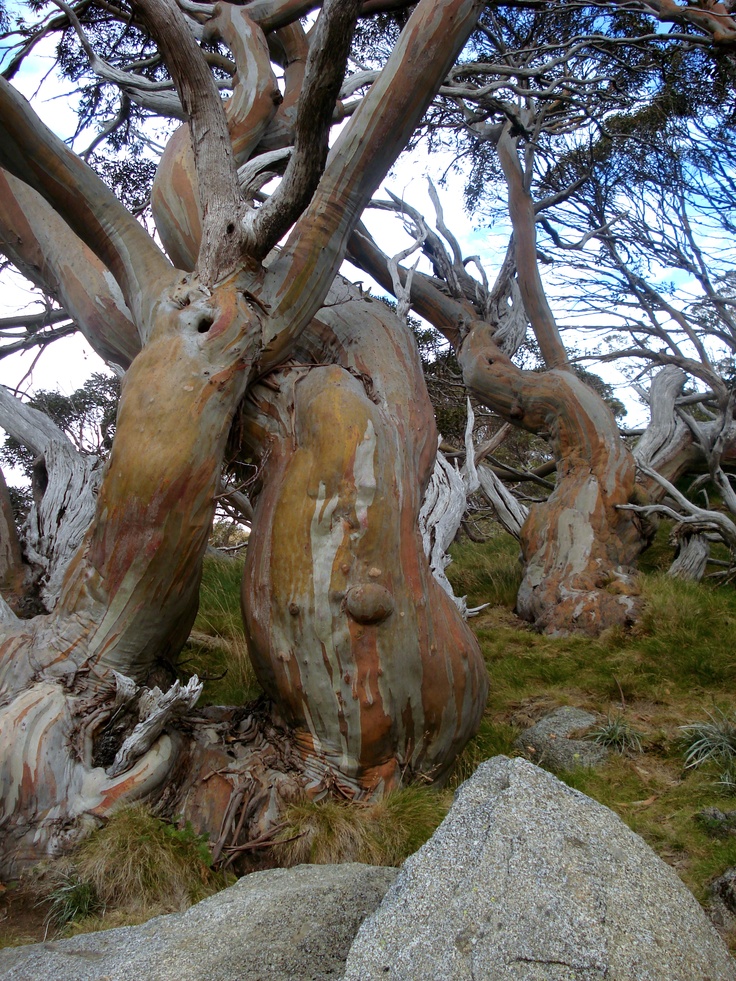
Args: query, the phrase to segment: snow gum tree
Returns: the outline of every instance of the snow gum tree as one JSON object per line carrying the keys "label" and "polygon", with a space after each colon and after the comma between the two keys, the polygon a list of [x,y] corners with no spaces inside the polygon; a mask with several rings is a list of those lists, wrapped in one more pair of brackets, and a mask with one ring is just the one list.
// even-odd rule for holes
{"label": "snow gum tree", "polygon": [[[335,792],[349,799],[372,799],[412,778],[441,779],[480,722],[489,683],[460,604],[441,586],[442,544],[448,541],[447,508],[438,474],[463,481],[437,459],[437,433],[414,339],[403,320],[338,277],[339,264],[349,254],[379,280],[394,287],[405,275],[395,268],[358,227],[362,212],[440,91],[468,124],[494,141],[508,184],[514,275],[505,263],[496,289],[490,292],[469,279],[461,254],[447,255],[438,277],[416,276],[405,305],[423,313],[456,347],[467,385],[509,423],[549,434],[558,460],[558,486],[525,520],[522,534],[527,570],[519,604],[543,629],[560,629],[576,621],[591,632],[631,616],[628,567],[636,547],[632,514],[618,508],[629,500],[635,479],[631,454],[619,442],[612,415],[571,370],[537,274],[534,205],[518,125],[526,122],[491,94],[492,114],[465,119],[471,103],[457,60],[487,6],[478,0],[252,0],[244,5],[138,0],[128,6],[63,1],[35,32],[28,32],[0,82],[0,241],[6,257],[60,306],[103,358],[125,372],[113,446],[104,468],[88,460],[82,473],[67,440],[43,415],[0,391],[0,424],[35,453],[39,464],[34,519],[41,530],[55,524],[54,546],[46,554],[45,614],[22,620],[0,600],[0,872],[6,873],[69,846],[123,803],[145,798],[210,834],[216,856],[236,856],[266,841],[285,801]],[[201,684],[158,686],[162,662],[174,662],[194,623],[201,570],[229,443],[258,462],[254,516],[243,585],[243,610],[251,657],[267,697],[254,706],[196,709]],[[43,124],[11,78],[45,34],[64,31],[61,51],[72,75],[92,71],[100,85],[87,90],[82,115],[108,110],[109,121],[84,154],[76,155]],[[181,123],[167,140],[150,194],[157,238],[131,213],[137,209],[129,183],[114,179],[115,163],[95,158],[101,139],[116,136],[147,114],[162,115]],[[347,71],[351,43],[363,16],[398,10],[403,28],[380,69]],[[728,47],[736,36],[730,15],[718,5],[641,4],[651,14]],[[550,370],[540,374],[519,369],[507,354],[498,331],[522,309]],[[11,600],[21,571],[4,492],[2,576]],[[54,313],[43,326],[49,338],[65,329]],[[308,33],[299,18],[317,10]],[[333,122],[345,125],[330,146]]]}
{"label": "snow gum tree", "polygon": [[[112,76],[130,98],[166,97],[184,123],[172,136],[157,173],[153,207],[168,257],[91,169],[48,130],[9,82],[0,84],[0,161],[5,169],[2,200],[7,255],[62,302],[97,348],[126,369],[113,448],[94,501],[91,523],[67,568],[51,613],[21,621],[4,605],[0,660],[0,762],[2,867],[6,871],[61,849],[123,802],[149,796],[211,834],[218,854],[266,833],[284,800],[336,786],[348,797],[371,797],[419,774],[439,778],[476,728],[486,699],[487,679],[477,646],[455,603],[433,580],[417,520],[438,443],[415,346],[402,324],[346,287],[333,310],[320,313],[362,209],[411,134],[474,27],[480,4],[471,0],[433,0],[417,4],[388,62],[329,151],[328,137],[361,4],[355,0],[326,1],[308,39],[297,18],[314,4],[257,2],[242,8],[223,3],[188,15],[168,0],[147,0],[132,6],[133,21],[153,38],[175,88],[99,62],[73,9],[62,9],[83,40],[96,71]],[[253,660],[271,703],[259,710],[192,711],[201,686],[150,687],[162,658],[174,658],[190,631],[226,442],[240,406],[253,453],[264,460],[243,597]],[[200,40],[225,46],[234,71],[231,98],[223,104]],[[257,208],[254,201],[263,170],[276,160],[286,161],[278,188]],[[286,64],[280,93],[271,57]]]}

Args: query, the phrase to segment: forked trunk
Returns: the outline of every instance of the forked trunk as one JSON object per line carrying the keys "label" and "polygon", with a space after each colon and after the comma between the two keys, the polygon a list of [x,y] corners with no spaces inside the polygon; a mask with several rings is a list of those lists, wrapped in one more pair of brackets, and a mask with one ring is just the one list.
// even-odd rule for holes
{"label": "forked trunk", "polygon": [[[257,308],[247,305],[243,284],[233,280],[208,297],[193,287],[175,287],[161,306],[151,340],[126,375],[115,443],[98,498],[96,518],[66,577],[54,614],[11,627],[1,645],[0,744],[10,748],[1,760],[3,868],[6,873],[65,847],[123,802],[166,793],[164,811],[184,816],[214,841],[219,854],[247,851],[248,841],[268,833],[286,801],[338,786],[346,796],[377,796],[414,775],[440,779],[476,728],[486,703],[487,677],[476,641],[451,600],[432,578],[416,519],[434,461],[437,434],[411,334],[381,305],[347,298],[311,325],[290,362],[252,389],[243,409],[254,447],[264,462],[244,586],[244,600],[253,661],[272,706],[190,712],[198,693],[195,687],[148,696],[140,686],[154,683],[162,660],[174,659],[191,626],[225,438],[248,377]],[[141,442],[142,413],[156,410],[157,427],[144,448]],[[20,728],[34,732],[33,739],[13,740]]]}
{"label": "forked trunk", "polygon": [[[225,111],[201,48],[180,8],[166,0],[138,0],[137,10],[163,52],[188,118],[192,156],[182,130],[161,165],[156,190],[172,254],[194,273],[173,270],[158,246],[93,173],[44,127],[18,92],[0,78],[0,164],[35,191],[23,205],[8,181],[0,190],[30,215],[25,243],[15,243],[19,259],[33,267],[49,209],[69,228],[76,275],[70,282],[58,253],[42,277],[75,300],[93,341],[99,334],[99,307],[118,311],[110,331],[125,334],[121,355],[129,349],[131,323],[142,347],[125,376],[113,451],[105,469],[91,526],[67,569],[53,613],[22,623],[0,608],[0,875],[64,848],[126,801],[148,797],[162,813],[182,815],[211,836],[216,857],[241,855],[267,836],[285,800],[335,787],[354,797],[379,794],[413,773],[440,778],[473,732],[483,710],[488,683],[478,649],[452,601],[432,581],[416,521],[436,450],[431,412],[411,337],[383,311],[373,318],[349,295],[350,315],[337,309],[314,321],[341,263],[348,237],[366,203],[404,146],[476,22],[480,0],[423,0],[415,7],[383,71],[327,156],[329,129],[360,4],[357,0],[324,0],[303,71],[288,72],[287,84],[301,85],[293,133],[294,151],[278,190],[259,209],[250,209],[239,192],[235,168],[259,141],[289,136],[286,115],[278,112],[267,44],[253,10],[220,5],[206,26],[212,40],[226,40],[239,66]],[[228,433],[242,398],[259,378],[247,404],[254,449],[264,464],[245,597],[256,668],[273,703],[192,713],[201,685],[150,688],[182,647],[195,617],[199,582]],[[308,43],[292,14],[280,23],[296,46]],[[109,270],[120,288],[122,306],[104,291]],[[263,261],[290,228],[287,241]]]}

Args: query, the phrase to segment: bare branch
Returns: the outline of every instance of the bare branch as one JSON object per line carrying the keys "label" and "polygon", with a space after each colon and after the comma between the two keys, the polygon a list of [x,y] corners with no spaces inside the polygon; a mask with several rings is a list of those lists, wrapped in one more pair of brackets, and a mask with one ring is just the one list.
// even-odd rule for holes
{"label": "bare branch", "polygon": [[23,182],[0,170],[0,249],[28,279],[54,298],[64,307],[65,316],[73,318],[78,328],[103,360],[127,367],[140,348],[141,338],[116,284],[102,263],[43,198]]}
{"label": "bare branch", "polygon": [[[274,331],[266,347],[266,362],[280,361],[282,346],[309,321],[317,309],[344,255],[348,239],[366,204],[405,144],[475,25],[482,4],[477,0],[421,0],[411,15],[385,67],[330,152],[327,166],[310,204],[291,233],[286,245],[269,271],[266,285],[273,312]],[[288,327],[278,322],[288,309]]]}
{"label": "bare branch", "polygon": [[186,112],[190,129],[202,209],[202,240],[197,267],[199,275],[205,285],[213,285],[234,268],[242,253],[244,205],[239,193],[235,163],[224,109],[216,86],[204,56],[184,16],[177,6],[167,0],[137,0],[136,4],[163,54]]}
{"label": "bare branch", "polygon": [[310,45],[303,85],[297,109],[297,120],[294,135],[294,148],[283,179],[269,199],[258,211],[253,222],[252,232],[256,245],[256,257],[263,258],[300,215],[310,200],[323,172],[328,152],[328,141],[334,109],[341,87],[361,0],[325,0]]}
{"label": "bare branch", "polygon": [[139,324],[146,319],[144,312],[148,299],[161,278],[170,275],[169,263],[148,234],[85,163],[78,157],[39,120],[26,100],[5,79],[0,79],[0,165],[41,194],[79,237],[110,270],[119,284],[126,302]]}

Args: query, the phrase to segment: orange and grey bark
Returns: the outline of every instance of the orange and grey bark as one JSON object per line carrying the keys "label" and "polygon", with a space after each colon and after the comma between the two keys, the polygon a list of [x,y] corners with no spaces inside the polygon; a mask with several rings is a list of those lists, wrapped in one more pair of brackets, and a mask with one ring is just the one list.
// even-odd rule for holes
{"label": "orange and grey bark", "polygon": [[[235,167],[247,160],[274,116],[280,100],[280,94],[271,66],[265,35],[252,21],[244,9],[225,3],[218,5],[216,17],[208,22],[208,37],[225,42],[231,49],[237,68],[233,81],[233,96],[225,106],[227,126]],[[185,124],[176,131],[169,141],[160,162],[152,190],[152,207],[158,232],[169,256],[179,268],[193,270],[201,247],[202,233],[202,210],[190,126]]]}
{"label": "orange and grey bark", "polygon": [[638,609],[638,592],[632,566],[640,548],[640,536],[630,513],[619,510],[619,505],[629,504],[634,493],[635,469],[631,454],[623,447],[612,412],[593,391],[569,371],[524,372],[516,367],[493,343],[491,326],[481,323],[473,325],[458,354],[466,384],[481,401],[493,407],[503,418],[532,432],[548,432],[557,464],[557,486],[545,503],[532,505],[520,533],[525,572],[516,603],[519,614],[545,631],[555,633],[574,631],[596,634],[610,626],[635,620]]}
{"label": "orange and grey bark", "polygon": [[[256,814],[248,818],[250,776],[258,770],[261,788],[282,788],[284,798],[298,786],[302,757],[288,749],[288,735],[259,755],[244,748],[242,784],[209,805],[206,778],[226,761],[207,735],[183,737],[174,720],[186,703],[172,694],[170,725],[160,730],[161,715],[138,731],[137,756],[110,760],[104,750],[115,705],[133,704],[129,691],[151,677],[160,658],[174,657],[190,630],[224,449],[234,412],[253,379],[286,361],[321,305],[340,262],[352,222],[393,161],[471,29],[480,4],[466,0],[425,1],[416,8],[401,49],[382,86],[375,86],[343,134],[343,152],[355,152],[356,162],[333,154],[308,208],[273,266],[266,270],[235,247],[245,241],[239,228],[229,235],[226,214],[235,167],[222,160],[203,201],[203,233],[195,276],[174,270],[149,236],[65,145],[50,134],[14,90],[0,80],[0,164],[33,187],[114,276],[143,345],[125,377],[114,445],[88,533],[66,572],[59,602],[50,616],[5,625],[0,635],[0,788],[4,804],[0,827],[3,871],[63,847],[125,800],[160,795],[165,782],[184,789],[181,813],[198,812],[202,829],[230,841],[276,819],[277,802],[265,790],[254,798]],[[467,667],[461,629],[456,650],[449,642],[458,614],[447,628],[418,625],[422,654],[411,662],[415,677],[409,706],[401,677],[375,701],[381,722],[359,759],[346,761],[347,779],[396,781],[396,753],[414,769],[441,771],[471,733],[483,705],[484,682],[477,656]],[[369,426],[385,425],[342,367],[331,367],[345,384],[346,449],[331,462],[348,470],[325,475],[325,481],[345,486],[345,508],[350,505],[355,453],[362,446],[363,471],[380,466],[385,513],[402,559],[395,572],[412,583],[400,596],[399,623],[411,595],[420,603],[421,574],[413,572],[416,548],[400,506],[404,492],[393,480],[403,474],[394,435],[368,460],[364,439]],[[183,104],[192,108],[195,165],[200,172],[212,152],[207,121],[223,110],[204,82],[187,87],[177,78]],[[354,596],[354,610],[370,622],[377,613],[368,585]],[[170,30],[159,2],[146,0],[146,14],[162,36]],[[341,719],[333,715],[324,725],[331,747],[342,748]],[[244,745],[251,730],[244,714],[229,720],[234,737]],[[266,212],[264,242],[273,237],[281,219]],[[375,552],[379,533],[372,522],[364,537]],[[363,634],[357,648],[380,669]],[[367,487],[360,486],[360,514],[370,509]],[[273,777],[277,757],[295,773]],[[436,613],[439,624],[450,616],[439,598]],[[171,54],[173,72],[183,77],[187,69]],[[255,742],[275,729],[262,721]],[[362,745],[358,730],[351,729],[350,748]],[[333,452],[316,433],[318,454]],[[326,113],[328,101],[316,94],[314,105]],[[423,725],[433,736],[422,749]],[[382,716],[393,711],[406,713],[400,720]],[[162,711],[168,692],[154,699]],[[169,48],[181,24],[166,37]],[[314,634],[323,611],[315,611]],[[302,654],[319,658],[319,648]]]}
{"label": "orange and grey bark", "polygon": [[[418,516],[437,450],[436,429],[413,338],[403,323],[381,305],[363,301],[345,283],[335,289],[341,303],[326,309],[301,337],[293,361],[255,388],[245,406],[246,423],[265,456],[253,531],[249,544],[243,598],[252,659],[260,680],[285,723],[294,731],[316,791],[332,770],[349,796],[378,794],[419,773],[437,780],[445,773],[480,721],[487,694],[487,679],[477,643],[454,604],[434,579],[422,544]],[[332,363],[321,367],[328,352]]]}
{"label": "orange and grey bark", "polygon": [[[495,344],[493,325],[477,320],[470,304],[441,293],[428,278],[416,273],[411,284],[413,308],[440,329],[456,347],[466,383],[476,397],[510,423],[536,433],[549,434],[557,464],[557,486],[547,503],[532,506],[520,533],[525,573],[517,604],[520,614],[549,632],[579,631],[594,634],[615,623],[625,623],[635,618],[638,607],[632,565],[643,543],[634,518],[617,510],[617,505],[629,503],[634,490],[634,460],[620,439],[613,415],[600,397],[566,368],[540,373],[520,371]],[[388,290],[392,289],[385,257],[362,232],[351,240],[350,254]],[[549,337],[553,351],[557,342]]]}
{"label": "orange and grey bark", "polygon": [[29,280],[49,294],[61,305],[93,348],[103,360],[126,369],[141,346],[138,332],[114,278],[91,249],[84,245],[60,215],[37,193],[21,180],[0,169],[0,250]]}

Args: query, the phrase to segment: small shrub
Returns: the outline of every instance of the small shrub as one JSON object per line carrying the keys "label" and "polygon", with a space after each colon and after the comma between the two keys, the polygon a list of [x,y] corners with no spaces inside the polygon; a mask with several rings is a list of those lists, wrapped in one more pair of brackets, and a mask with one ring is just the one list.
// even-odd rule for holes
{"label": "small shrub", "polygon": [[621,753],[628,751],[640,753],[642,749],[642,734],[637,730],[619,713],[613,716],[609,714],[605,723],[590,732],[589,738],[600,745],[617,751]]}

